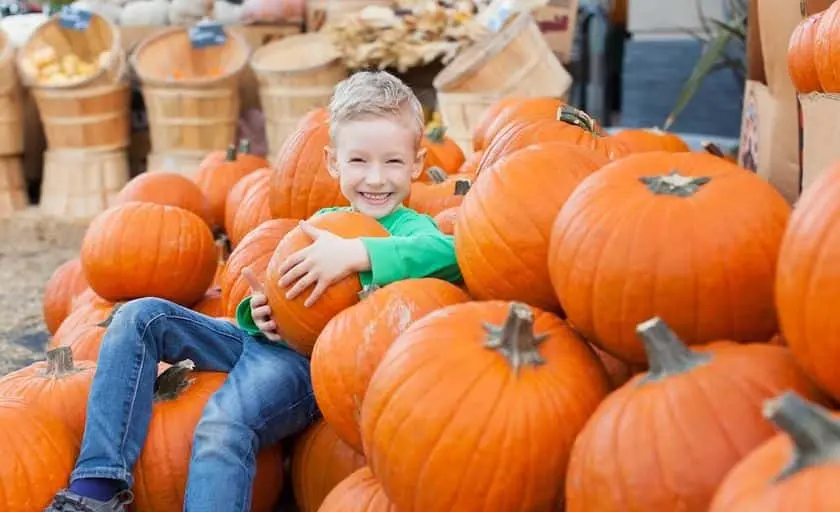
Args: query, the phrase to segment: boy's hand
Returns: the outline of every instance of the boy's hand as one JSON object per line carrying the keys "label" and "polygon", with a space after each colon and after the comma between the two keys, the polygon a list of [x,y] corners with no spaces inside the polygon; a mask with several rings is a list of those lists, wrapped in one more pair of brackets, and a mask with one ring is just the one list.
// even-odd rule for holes
{"label": "boy's hand", "polygon": [[281,341],[282,337],[277,332],[276,325],[272,317],[271,310],[264,292],[263,286],[252,272],[249,266],[242,270],[242,274],[248,282],[251,289],[251,300],[250,304],[252,317],[256,325],[263,334],[271,341]]}
{"label": "boy's hand", "polygon": [[301,222],[300,227],[313,241],[311,245],[288,256],[280,267],[279,272],[282,276],[279,282],[280,286],[285,288],[295,283],[287,293],[286,298],[291,300],[314,284],[314,288],[303,304],[308,308],[334,283],[353,273],[369,269],[370,265],[367,251],[359,239],[346,239],[324,230],[318,229],[305,222]]}

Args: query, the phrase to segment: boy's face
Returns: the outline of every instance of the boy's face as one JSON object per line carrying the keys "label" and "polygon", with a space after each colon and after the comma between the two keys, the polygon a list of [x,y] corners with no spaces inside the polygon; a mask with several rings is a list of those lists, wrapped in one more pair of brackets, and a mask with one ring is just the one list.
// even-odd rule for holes
{"label": "boy's face", "polygon": [[341,191],[355,209],[361,213],[377,219],[392,213],[408,195],[412,180],[417,178],[422,170],[425,152],[417,148],[416,135],[409,127],[395,119],[385,117],[348,121],[337,128],[333,147],[325,148],[329,173],[339,179]]}

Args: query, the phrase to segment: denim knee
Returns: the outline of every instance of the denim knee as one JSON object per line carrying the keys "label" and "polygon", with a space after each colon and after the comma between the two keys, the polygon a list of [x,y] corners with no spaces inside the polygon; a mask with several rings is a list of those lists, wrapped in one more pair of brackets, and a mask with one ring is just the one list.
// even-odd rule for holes
{"label": "denim knee", "polygon": [[148,342],[151,337],[145,336],[145,332],[156,319],[165,317],[171,310],[172,303],[163,299],[152,297],[131,300],[121,305],[116,311],[110,321],[103,343],[107,343],[111,340],[118,340],[123,344],[126,337],[130,337],[139,344]]}

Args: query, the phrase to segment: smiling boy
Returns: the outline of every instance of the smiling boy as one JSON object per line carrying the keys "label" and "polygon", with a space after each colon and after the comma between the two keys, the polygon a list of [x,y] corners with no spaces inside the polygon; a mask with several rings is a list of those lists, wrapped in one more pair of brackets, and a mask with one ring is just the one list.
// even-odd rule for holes
{"label": "smiling boy", "polygon": [[[259,283],[253,283],[254,292],[237,310],[238,327],[155,297],[129,301],[114,315],[104,337],[89,398],[83,444],[68,489],[60,491],[46,511],[102,512],[123,511],[131,500],[132,471],[145,441],[151,414],[157,363],[192,359],[197,370],[229,372],[225,384],[210,398],[195,432],[184,504],[185,511],[249,511],[256,452],[304,429],[319,416],[312,389],[308,359],[282,343]],[[402,206],[412,180],[422,172],[424,157],[420,144],[423,128],[422,108],[410,88],[386,72],[360,72],[337,85],[330,107],[331,146],[324,149],[327,166],[352,206],[320,210],[351,209],[378,220],[392,236],[385,238],[345,239],[302,222],[301,227],[314,240],[311,245],[289,256],[283,264],[281,283],[290,299],[310,289],[306,303],[311,306],[331,284],[356,271],[363,285],[384,285],[408,278],[435,277],[455,282],[461,279],[451,236],[443,235],[429,217]]]}

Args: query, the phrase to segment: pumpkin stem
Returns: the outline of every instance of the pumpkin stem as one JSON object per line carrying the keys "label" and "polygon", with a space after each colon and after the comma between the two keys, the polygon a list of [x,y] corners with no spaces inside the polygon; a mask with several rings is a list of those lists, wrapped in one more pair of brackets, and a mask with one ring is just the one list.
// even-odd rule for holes
{"label": "pumpkin stem", "polygon": [[72,353],[72,348],[69,346],[62,346],[50,350],[46,352],[46,368],[43,373],[49,377],[58,378],[77,371],[74,364]]}
{"label": "pumpkin stem", "polygon": [[518,375],[520,367],[527,365],[536,366],[546,363],[545,359],[539,354],[537,347],[547,339],[547,335],[536,335],[533,331],[533,312],[525,303],[511,302],[508,314],[503,326],[495,326],[485,322],[483,326],[489,336],[484,344],[485,348],[496,350],[506,359],[513,369],[514,375]]}
{"label": "pumpkin stem", "polygon": [[562,105],[557,112],[557,120],[560,121],[577,126],[586,131],[597,134],[597,125],[594,119],[584,111],[569,105]]}
{"label": "pumpkin stem", "polygon": [[358,294],[359,300],[364,300],[374,292],[380,288],[380,286],[375,284],[370,284],[362,289]]}
{"label": "pumpkin stem", "polygon": [[469,180],[462,180],[460,179],[455,181],[454,196],[465,196],[469,191],[471,187],[471,184]]}
{"label": "pumpkin stem", "polygon": [[231,251],[231,246],[229,238],[223,232],[214,240],[217,250],[218,262],[224,264],[227,260]]}
{"label": "pumpkin stem", "polygon": [[115,303],[106,319],[96,324],[97,327],[101,327],[108,328],[112,321],[114,316],[118,311],[124,303],[120,302]]}
{"label": "pumpkin stem", "polygon": [[239,148],[238,152],[242,154],[250,154],[251,146],[251,141],[246,138],[242,138],[244,139],[240,139]]}
{"label": "pumpkin stem", "polygon": [[434,124],[426,130],[425,138],[432,142],[437,144],[441,144],[445,141],[446,127],[441,124]]}
{"label": "pumpkin stem", "polygon": [[679,197],[689,197],[695,194],[704,185],[710,182],[712,178],[703,176],[699,177],[682,176],[676,169],[665,175],[639,177],[639,181],[645,185],[652,193],[659,195],[669,195]]}
{"label": "pumpkin stem", "polygon": [[235,145],[231,144],[227,149],[226,154],[226,161],[228,162],[232,162],[236,161],[237,157],[237,149]]}
{"label": "pumpkin stem", "polygon": [[659,381],[670,376],[687,372],[694,368],[708,363],[711,359],[710,354],[695,352],[685,345],[660,317],[655,317],[638,325],[636,331],[644,345],[649,365],[649,372],[640,380],[640,384]]}
{"label": "pumpkin stem", "polygon": [[793,443],[793,457],[789,464],[773,479],[777,482],[781,481],[811,467],[840,460],[840,421],[832,417],[828,410],[816,404],[806,401],[794,392],[788,391],[779,396],[765,401],[763,408],[763,415],[789,436]]}
{"label": "pumpkin stem", "polygon": [[437,184],[444,183],[448,177],[448,174],[444,170],[437,166],[433,166],[425,170],[426,175],[430,178],[433,183]]}
{"label": "pumpkin stem", "polygon": [[720,158],[725,158],[725,155],[721,149],[718,145],[712,142],[708,141],[704,141],[702,144],[703,149],[710,154],[716,156]]}
{"label": "pumpkin stem", "polygon": [[154,394],[153,399],[156,401],[163,401],[172,400],[178,398],[185,389],[195,380],[187,378],[195,368],[193,361],[189,359],[185,359],[167,369],[157,377],[154,387]]}

